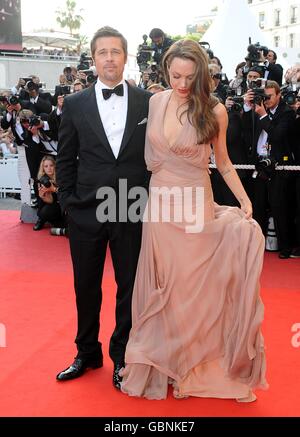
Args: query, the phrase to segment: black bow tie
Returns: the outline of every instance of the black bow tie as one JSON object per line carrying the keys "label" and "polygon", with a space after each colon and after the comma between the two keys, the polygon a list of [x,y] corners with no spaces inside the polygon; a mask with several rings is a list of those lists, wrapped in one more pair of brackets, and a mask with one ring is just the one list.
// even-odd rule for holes
{"label": "black bow tie", "polygon": [[114,93],[119,96],[123,96],[124,94],[124,89],[123,84],[120,84],[113,89],[102,89],[103,96],[104,100],[106,100],[110,98],[113,93],[114,95]]}

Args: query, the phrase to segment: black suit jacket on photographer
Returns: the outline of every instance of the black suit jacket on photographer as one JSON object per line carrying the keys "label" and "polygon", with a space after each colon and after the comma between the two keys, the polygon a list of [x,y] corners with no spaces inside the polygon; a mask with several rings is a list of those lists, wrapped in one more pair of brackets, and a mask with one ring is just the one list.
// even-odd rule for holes
{"label": "black suit jacket on photographer", "polygon": [[[300,165],[300,145],[299,141],[300,135],[300,117],[299,117],[295,120],[294,124],[293,129],[291,132],[291,138],[290,136],[291,141],[291,145],[292,149],[295,159],[295,163],[296,165]],[[300,176],[300,171],[299,174]]]}
{"label": "black suit jacket on photographer", "polygon": [[[49,114],[44,114],[42,117],[43,120],[48,122],[50,131],[49,134],[52,140],[58,141],[58,136],[59,128],[61,120],[61,113],[59,116],[57,113],[57,108],[56,108]],[[46,132],[47,134],[48,136],[48,132]]]}
{"label": "black suit jacket on photographer", "polygon": [[153,56],[153,60],[158,64],[160,64],[162,60],[164,54],[168,49],[174,42],[173,40],[167,37],[164,37],[163,41],[162,46],[158,46],[155,44],[152,45],[154,52]]}
{"label": "black suit jacket on photographer", "polygon": [[7,118],[7,113],[5,113],[1,121],[1,125],[2,129],[6,130],[10,128],[15,138],[16,144],[20,146],[21,145],[24,143],[24,139],[21,139],[16,131],[16,119],[17,115],[16,111],[13,111],[11,120],[8,123]]}
{"label": "black suit jacket on photographer", "polygon": [[43,113],[50,114],[52,110],[52,106],[50,102],[48,100],[44,99],[39,96],[36,102],[34,103],[33,103],[29,100],[21,100],[21,105],[22,109],[26,109],[31,110],[34,114],[39,115]]}
{"label": "black suit jacket on photographer", "polygon": [[[230,159],[233,164],[245,164],[247,161],[247,149],[245,141],[243,126],[242,117],[241,113],[232,111],[229,111],[228,116],[228,125],[226,137],[227,146],[228,154]],[[245,170],[238,170],[239,177],[245,177],[247,173]]]}
{"label": "black suit jacket on photographer", "polygon": [[280,64],[269,64],[267,68],[267,70],[269,73],[267,79],[270,80],[276,81],[280,86],[282,86],[283,68]]}
{"label": "black suit jacket on photographer", "polygon": [[[253,164],[257,161],[257,142],[263,129],[268,133],[268,142],[271,146],[270,155],[275,159],[278,164],[293,164],[293,156],[290,141],[290,133],[293,127],[295,119],[295,113],[286,103],[281,100],[275,113],[271,117],[267,116],[260,120],[260,116],[252,110],[244,113],[243,116],[243,122],[246,141],[248,148],[248,161]],[[254,130],[253,127],[253,120],[254,122]]]}
{"label": "black suit jacket on photographer", "polygon": [[118,194],[118,184],[120,179],[126,179],[128,188],[136,186],[148,187],[149,177],[144,158],[145,130],[148,123],[140,123],[148,117],[149,98],[151,94],[139,88],[128,85],[128,106],[126,124],[119,154],[116,160],[106,136],[100,116],[96,100],[95,85],[91,87],[66,97],[64,103],[59,133],[59,143],[56,170],[57,183],[59,188],[58,196],[62,209],[67,211],[69,216],[77,225],[92,234],[97,233],[102,225],[96,219],[96,209],[100,202],[96,197],[97,190],[101,187],[112,187]]}

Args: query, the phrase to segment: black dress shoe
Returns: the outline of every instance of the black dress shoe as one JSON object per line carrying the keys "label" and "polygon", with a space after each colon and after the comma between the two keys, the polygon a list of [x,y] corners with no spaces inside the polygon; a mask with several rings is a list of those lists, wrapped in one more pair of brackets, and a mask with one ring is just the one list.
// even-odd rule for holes
{"label": "black dress shoe", "polygon": [[74,379],[80,377],[85,371],[85,370],[89,368],[94,369],[99,368],[103,366],[103,359],[101,356],[100,358],[91,360],[85,360],[78,358],[77,357],[71,366],[59,373],[55,378],[59,381],[64,381]]}
{"label": "black dress shoe", "polygon": [[114,363],[113,379],[112,379],[114,387],[119,390],[121,389],[121,386],[122,378],[119,374],[120,371],[124,366],[125,368],[124,363],[116,363],[115,365]]}
{"label": "black dress shoe", "polygon": [[45,223],[44,222],[43,220],[39,219],[38,220],[35,225],[34,224],[33,230],[37,231],[42,229],[43,228]]}
{"label": "black dress shoe", "polygon": [[291,252],[291,250],[287,249],[285,249],[281,251],[280,252],[278,256],[280,259],[286,259],[290,258]]}

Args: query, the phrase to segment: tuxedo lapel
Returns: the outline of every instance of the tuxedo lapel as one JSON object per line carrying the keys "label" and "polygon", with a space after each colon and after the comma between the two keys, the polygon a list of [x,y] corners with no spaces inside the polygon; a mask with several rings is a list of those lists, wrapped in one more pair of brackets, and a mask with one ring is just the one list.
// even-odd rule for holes
{"label": "tuxedo lapel", "polygon": [[143,107],[143,102],[133,86],[128,85],[128,106],[126,123],[124,133],[121,144],[119,154],[118,156],[120,156],[127,144],[132,135],[132,134],[136,127],[138,123],[140,114]]}
{"label": "tuxedo lapel", "polygon": [[91,128],[99,138],[104,146],[114,159],[115,158],[108,140],[105,132],[99,112],[96,97],[95,90],[95,86],[88,88],[89,92],[86,99],[82,107],[85,118],[87,122]]}

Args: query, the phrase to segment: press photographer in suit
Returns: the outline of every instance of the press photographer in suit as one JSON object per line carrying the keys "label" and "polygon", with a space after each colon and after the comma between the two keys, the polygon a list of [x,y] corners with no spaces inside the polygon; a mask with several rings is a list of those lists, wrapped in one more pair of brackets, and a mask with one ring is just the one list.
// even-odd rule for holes
{"label": "press photographer in suit", "polygon": [[254,174],[253,182],[253,217],[257,220],[265,234],[268,220],[267,211],[269,207],[274,220],[275,228],[278,239],[280,252],[279,257],[284,259],[289,257],[291,250],[291,244],[288,229],[288,207],[287,203],[288,181],[288,172],[274,170],[275,163],[282,165],[294,164],[293,155],[289,138],[294,125],[295,113],[281,98],[281,89],[276,81],[267,81],[264,90],[260,90],[259,95],[257,90],[249,89],[244,98],[245,102],[243,119],[246,141],[249,146],[248,153],[249,163],[256,164],[258,168],[258,172]]}
{"label": "press photographer in suit", "polygon": [[266,58],[266,63],[265,65],[269,73],[267,77],[268,80],[275,80],[281,87],[282,83],[283,71],[283,67],[279,64],[277,62],[277,55],[275,51],[271,50],[269,50],[269,51]]}
{"label": "press photographer in suit", "polygon": [[119,370],[124,364],[124,355],[131,324],[131,299],[140,247],[142,224],[119,220],[117,210],[116,221],[98,221],[95,213],[101,200],[96,199],[97,190],[102,187],[110,187],[116,194],[116,203],[125,199],[118,188],[121,179],[126,181],[128,190],[135,186],[147,187],[149,178],[144,159],[144,147],[149,98],[151,94],[137,87],[133,87],[123,80],[123,72],[127,57],[127,41],[118,31],[109,27],[98,29],[91,42],[91,51],[98,74],[98,80],[94,85],[80,92],[65,97],[59,133],[59,147],[56,168],[57,172],[58,196],[62,209],[67,212],[69,227],[69,239],[73,265],[78,321],[78,328],[76,340],[78,353],[73,364],[56,376],[59,381],[76,378],[82,375],[87,368],[97,368],[103,366],[103,358],[101,344],[98,340],[99,328],[99,316],[102,298],[101,284],[107,248],[110,247],[117,285],[116,306],[116,325],[110,340],[109,354],[114,364],[113,379],[114,386],[119,389],[121,380]]}

